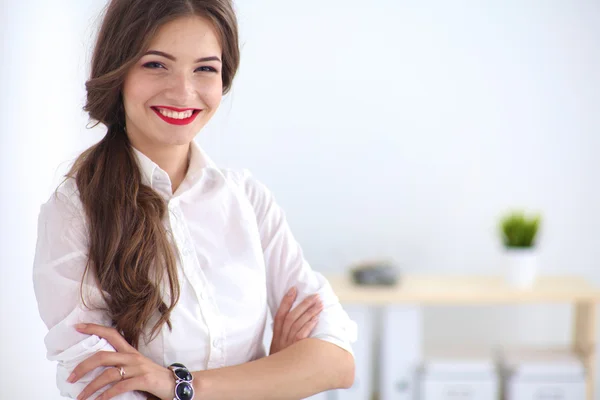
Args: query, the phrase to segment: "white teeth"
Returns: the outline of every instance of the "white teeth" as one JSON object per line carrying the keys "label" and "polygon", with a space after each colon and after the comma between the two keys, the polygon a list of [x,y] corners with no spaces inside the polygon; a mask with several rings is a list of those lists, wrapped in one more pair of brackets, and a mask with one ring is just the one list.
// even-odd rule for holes
{"label": "white teeth", "polygon": [[182,112],[178,112],[164,109],[160,108],[157,108],[160,113],[165,116],[169,118],[176,119],[185,119],[191,117],[193,113],[193,110],[189,110]]}

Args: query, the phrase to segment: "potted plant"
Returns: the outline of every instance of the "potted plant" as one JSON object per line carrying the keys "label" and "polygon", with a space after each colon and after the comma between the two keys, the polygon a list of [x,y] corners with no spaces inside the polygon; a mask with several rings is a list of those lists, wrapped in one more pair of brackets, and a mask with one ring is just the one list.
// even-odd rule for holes
{"label": "potted plant", "polygon": [[538,254],[535,241],[540,225],[541,218],[539,214],[531,217],[526,216],[523,211],[511,211],[501,218],[500,228],[507,259],[507,280],[509,285],[520,288],[527,288],[532,286],[538,273]]}

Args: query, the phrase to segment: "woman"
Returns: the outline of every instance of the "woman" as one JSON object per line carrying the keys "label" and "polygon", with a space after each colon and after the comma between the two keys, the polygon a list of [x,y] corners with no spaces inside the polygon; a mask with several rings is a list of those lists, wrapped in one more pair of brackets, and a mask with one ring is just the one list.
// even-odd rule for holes
{"label": "woman", "polygon": [[[108,6],[95,47],[85,109],[92,119],[107,126],[106,137],[80,155],[64,182],[41,208],[33,278],[40,314],[49,330],[45,340],[49,359],[58,362],[57,382],[62,395],[74,398],[129,399],[300,399],[328,389],[351,387],[354,377],[354,362],[350,345],[355,338],[355,326],[341,307],[325,278],[310,269],[270,191],[247,172],[218,168],[192,139],[216,112],[223,94],[229,91],[239,60],[237,24],[230,0],[112,0]],[[273,338],[268,358],[262,343],[268,313],[274,314]]]}

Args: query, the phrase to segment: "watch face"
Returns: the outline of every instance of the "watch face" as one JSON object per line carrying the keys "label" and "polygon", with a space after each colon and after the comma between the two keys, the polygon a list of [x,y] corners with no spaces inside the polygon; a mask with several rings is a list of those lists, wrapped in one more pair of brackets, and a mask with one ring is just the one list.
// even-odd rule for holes
{"label": "watch face", "polygon": [[178,379],[180,379],[187,382],[191,382],[193,378],[192,375],[187,369],[180,368],[175,370],[174,371],[174,372]]}
{"label": "watch face", "polygon": [[178,399],[183,400],[189,400],[193,399],[194,392],[193,388],[191,384],[187,382],[180,382],[176,387],[176,395]]}
{"label": "watch face", "polygon": [[187,368],[182,364],[178,363],[174,363],[170,365],[170,367],[183,368]]}

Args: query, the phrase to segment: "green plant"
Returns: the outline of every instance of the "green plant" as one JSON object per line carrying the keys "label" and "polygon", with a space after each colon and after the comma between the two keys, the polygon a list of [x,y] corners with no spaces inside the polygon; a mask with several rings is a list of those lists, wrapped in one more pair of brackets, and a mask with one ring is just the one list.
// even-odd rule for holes
{"label": "green plant", "polygon": [[501,218],[500,227],[504,245],[509,248],[529,248],[534,246],[535,242],[535,237],[538,232],[542,216],[538,215],[528,218],[523,211],[513,211]]}

